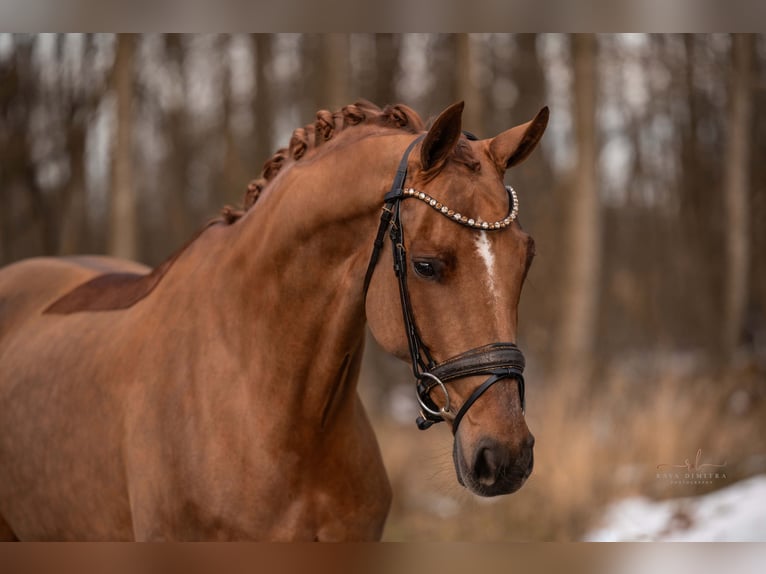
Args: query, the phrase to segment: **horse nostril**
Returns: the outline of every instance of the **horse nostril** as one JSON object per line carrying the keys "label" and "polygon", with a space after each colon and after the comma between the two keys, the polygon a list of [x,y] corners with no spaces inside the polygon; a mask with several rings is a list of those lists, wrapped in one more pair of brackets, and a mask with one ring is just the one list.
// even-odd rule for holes
{"label": "horse nostril", "polygon": [[530,432],[525,440],[525,446],[530,449],[534,448],[535,442],[535,438]]}
{"label": "horse nostril", "polygon": [[476,457],[474,467],[474,476],[479,483],[489,486],[495,483],[497,471],[497,464],[496,455],[493,449],[485,447],[479,450]]}

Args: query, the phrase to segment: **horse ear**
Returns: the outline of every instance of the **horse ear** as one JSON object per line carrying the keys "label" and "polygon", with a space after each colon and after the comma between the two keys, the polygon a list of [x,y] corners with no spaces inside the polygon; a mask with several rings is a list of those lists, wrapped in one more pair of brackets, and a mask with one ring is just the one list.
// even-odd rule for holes
{"label": "horse ear", "polygon": [[549,110],[547,106],[540,110],[533,120],[505,131],[493,138],[490,143],[489,150],[492,159],[502,173],[506,170],[524,160],[535,148],[542,136],[547,126],[549,115]]}
{"label": "horse ear", "polygon": [[440,114],[428,132],[421,146],[421,164],[424,171],[428,170],[444,162],[456,145],[461,135],[461,118],[465,102],[461,101],[450,106]]}

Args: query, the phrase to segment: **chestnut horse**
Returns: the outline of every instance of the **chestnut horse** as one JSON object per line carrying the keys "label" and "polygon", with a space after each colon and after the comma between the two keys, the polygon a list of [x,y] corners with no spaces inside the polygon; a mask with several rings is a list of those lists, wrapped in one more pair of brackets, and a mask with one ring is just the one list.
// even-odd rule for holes
{"label": "chestnut horse", "polygon": [[[319,111],[316,123],[295,131],[289,146],[267,161],[260,179],[250,184],[242,210],[227,209],[173,257],[155,269],[106,257],[37,258],[13,264],[0,271],[0,539],[155,540],[193,539],[328,540],[379,539],[392,494],[377,442],[356,391],[366,324],[385,351],[414,363],[425,426],[443,418],[454,431],[454,459],[458,480],[474,493],[489,496],[517,491],[531,472],[533,439],[523,417],[520,353],[515,347],[519,296],[533,253],[533,242],[514,220],[519,200],[503,186],[504,171],[526,158],[542,136],[547,120],[547,108],[531,121],[479,142],[461,133],[462,102],[445,109],[425,134],[422,120],[406,105],[379,107],[363,101],[334,113]],[[399,191],[390,192],[400,161],[404,168]],[[388,230],[400,233],[392,244],[384,237]]]}

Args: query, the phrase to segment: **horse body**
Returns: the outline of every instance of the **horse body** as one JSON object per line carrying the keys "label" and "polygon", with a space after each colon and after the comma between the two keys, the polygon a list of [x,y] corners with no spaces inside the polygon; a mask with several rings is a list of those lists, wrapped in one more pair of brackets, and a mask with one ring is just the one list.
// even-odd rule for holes
{"label": "horse body", "polygon": [[[316,131],[317,148],[291,141],[290,158],[280,154],[278,170],[267,162],[268,183],[255,206],[231,221],[214,222],[167,264],[152,272],[138,264],[106,258],[34,259],[0,269],[0,539],[208,539],[351,540],[380,538],[392,495],[376,439],[356,391],[366,322],[386,350],[406,359],[407,347],[396,302],[396,280],[391,270],[376,273],[367,296],[362,287],[382,201],[401,154],[423,126],[412,110],[397,106],[368,124],[327,136],[327,116],[320,113]],[[527,236],[516,227],[491,242],[505,252],[486,297],[480,275],[488,269],[490,242],[484,237],[481,257],[475,253],[475,241],[462,241],[442,254],[443,246],[455,243],[455,224],[420,206],[407,215],[407,224],[420,235],[413,248],[444,259],[444,285],[413,278],[412,296],[420,317],[433,325],[425,340],[444,358],[469,344],[515,339],[516,309],[528,255]],[[456,439],[457,478],[482,495],[500,494],[518,489],[531,471],[531,440],[516,392],[497,386],[468,415]],[[460,115],[453,110],[425,142],[436,163],[418,184],[437,187],[462,209],[504,210],[505,196],[465,195],[461,180],[473,190],[502,184],[501,172],[536,146],[547,118],[474,145],[485,171],[470,174],[448,163],[457,141],[451,134]],[[462,325],[441,310],[446,299],[468,317]],[[355,125],[370,109],[348,106],[343,119]],[[455,382],[456,400],[466,400],[473,377]],[[447,287],[461,280],[469,287],[459,298]],[[501,293],[496,287],[507,276],[514,284]],[[503,307],[502,313],[481,314],[492,306]],[[484,436],[496,423],[498,439]],[[472,231],[461,229],[456,236],[468,239]]]}
{"label": "horse body", "polygon": [[[151,294],[126,310],[45,314],[44,309],[66,292],[100,272],[75,261],[40,259],[9,266],[0,275],[0,299],[3,311],[0,358],[0,512],[19,538],[154,539],[158,538],[355,539],[379,538],[389,505],[390,489],[372,430],[357,397],[356,384],[363,346],[364,314],[357,275],[363,273],[362,251],[367,254],[369,242],[340,242],[335,228],[332,251],[322,237],[323,220],[311,228],[289,194],[280,195],[278,182],[262,199],[264,210],[247,214],[253,224],[210,227],[185,250]],[[353,189],[361,180],[338,176],[333,187],[316,189],[316,203],[325,202],[366,215],[361,194],[355,205],[336,196],[340,189]],[[133,263],[103,261],[101,271],[137,271]],[[368,196],[367,216],[375,216],[374,197]],[[321,269],[307,269],[307,261],[322,261]],[[350,165],[346,176],[359,176]]]}

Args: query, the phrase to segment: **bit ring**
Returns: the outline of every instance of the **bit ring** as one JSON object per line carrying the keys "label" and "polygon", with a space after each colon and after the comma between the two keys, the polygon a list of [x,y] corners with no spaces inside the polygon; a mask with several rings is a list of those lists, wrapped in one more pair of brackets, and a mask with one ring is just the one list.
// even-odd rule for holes
{"label": "bit ring", "polygon": [[436,385],[431,385],[426,392],[430,392],[437,384],[441,388],[445,398],[445,405],[437,411],[427,406],[421,397],[420,393],[415,393],[419,404],[423,411],[434,416],[439,416],[446,419],[455,417],[450,411],[450,398],[445,384],[436,376],[427,372],[423,372],[420,376],[421,379],[428,378],[434,381]]}

